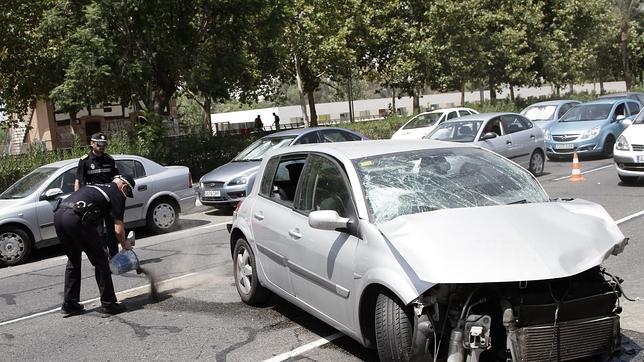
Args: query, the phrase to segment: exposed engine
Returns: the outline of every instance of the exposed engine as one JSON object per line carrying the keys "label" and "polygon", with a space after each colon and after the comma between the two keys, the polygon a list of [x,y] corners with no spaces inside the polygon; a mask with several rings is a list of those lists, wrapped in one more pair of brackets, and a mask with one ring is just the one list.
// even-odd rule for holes
{"label": "exposed engine", "polygon": [[525,282],[470,284],[439,284],[413,302],[415,318],[412,355],[416,358],[450,362],[499,361],[563,361],[581,359],[593,356],[616,353],[620,347],[619,300],[622,294],[620,285],[621,280],[596,267],[580,274],[566,278]]}

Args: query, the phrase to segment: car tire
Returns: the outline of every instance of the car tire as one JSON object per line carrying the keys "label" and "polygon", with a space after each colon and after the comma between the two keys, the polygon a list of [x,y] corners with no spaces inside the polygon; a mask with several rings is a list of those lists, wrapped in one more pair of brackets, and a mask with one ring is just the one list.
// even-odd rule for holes
{"label": "car tire", "polygon": [[162,198],[154,201],[149,207],[146,218],[146,224],[149,230],[156,234],[160,234],[173,231],[178,227],[179,216],[178,207],[175,201],[166,198]]}
{"label": "car tire", "polygon": [[26,232],[20,228],[9,226],[0,228],[0,266],[11,266],[20,264],[26,260],[30,255],[32,251],[32,240]]}
{"label": "car tire", "polygon": [[256,259],[252,250],[247,241],[243,238],[239,238],[237,241],[233,250],[233,269],[235,285],[242,301],[247,304],[253,306],[260,306],[264,305],[270,296],[271,292],[260,284],[257,275]]}
{"label": "car tire", "polygon": [[613,151],[615,143],[615,140],[613,136],[609,135],[604,141],[604,143],[602,151],[602,155],[607,158],[609,158],[613,156]]}
{"label": "car tire", "polygon": [[379,294],[376,301],[375,314],[375,331],[376,343],[379,359],[383,361],[409,361],[411,356],[412,344],[413,327],[410,314],[405,309],[398,299],[387,294]]}
{"label": "car tire", "polygon": [[621,181],[626,184],[632,184],[638,181],[638,176],[632,176],[618,175]]}
{"label": "car tire", "polygon": [[529,171],[535,176],[539,176],[543,174],[545,161],[544,158],[543,154],[540,150],[536,149],[538,150],[534,150],[530,158],[529,165]]}

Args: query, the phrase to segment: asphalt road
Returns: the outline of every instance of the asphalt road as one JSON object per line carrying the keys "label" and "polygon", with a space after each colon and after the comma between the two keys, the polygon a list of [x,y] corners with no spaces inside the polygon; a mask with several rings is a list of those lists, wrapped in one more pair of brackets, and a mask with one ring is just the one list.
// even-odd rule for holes
{"label": "asphalt road", "polygon": [[[113,277],[119,299],[127,304],[128,312],[117,316],[104,317],[96,311],[98,293],[90,264],[84,263],[81,300],[86,301],[87,312],[81,316],[62,318],[58,311],[62,298],[64,266],[66,261],[59,246],[40,251],[30,263],[15,267],[0,269],[0,360],[133,360],[137,359],[174,360],[203,359],[221,361],[278,360],[293,359],[358,361],[375,359],[374,354],[301,310],[274,296],[265,308],[252,308],[241,303],[233,284],[228,237],[224,224],[231,218],[215,210],[201,207],[181,220],[182,231],[153,237],[138,230],[136,250],[145,265],[160,282],[161,300],[153,303],[148,297],[148,283],[145,277],[131,273]],[[624,286],[627,295],[632,298],[644,295],[644,215],[628,218],[644,210],[644,180],[633,186],[621,185],[609,160],[582,161],[583,182],[571,182],[564,178],[571,173],[570,162],[547,162],[545,175],[538,178],[551,197],[575,197],[597,202],[604,206],[631,242],[624,253],[605,262],[607,269],[625,279]],[[623,301],[622,327],[624,335],[622,361],[644,361],[644,302]]]}

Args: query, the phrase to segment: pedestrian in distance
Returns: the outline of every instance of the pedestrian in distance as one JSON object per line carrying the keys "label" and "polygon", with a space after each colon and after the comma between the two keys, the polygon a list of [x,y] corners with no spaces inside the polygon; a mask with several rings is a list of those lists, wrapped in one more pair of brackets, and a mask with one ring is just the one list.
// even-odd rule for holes
{"label": "pedestrian in distance", "polygon": [[64,293],[64,298],[61,310],[65,317],[83,313],[84,307],[80,302],[81,272],[82,262],[81,253],[85,252],[90,262],[94,267],[96,280],[100,293],[101,313],[114,315],[125,311],[125,306],[117,302],[109,266],[108,254],[104,247],[97,230],[98,225],[105,219],[111,219],[116,238],[123,249],[131,251],[132,247],[125,237],[124,216],[126,197],[133,197],[134,179],[128,175],[116,175],[109,184],[83,186],[58,204],[55,210],[54,219],[54,224],[57,236],[63,247],[68,260],[65,272]]}
{"label": "pedestrian in distance", "polygon": [[280,130],[280,118],[277,114],[273,112],[274,120],[275,129],[278,131]]}
{"label": "pedestrian in distance", "polygon": [[259,114],[255,119],[254,122],[255,129],[258,131],[262,130],[264,125]]}
{"label": "pedestrian in distance", "polygon": [[[82,185],[87,185],[106,184],[111,182],[115,175],[119,174],[115,161],[106,151],[108,144],[107,138],[102,132],[98,132],[91,135],[90,146],[91,148],[88,154],[82,156],[78,164],[74,189],[76,192]],[[118,252],[118,247],[113,231],[113,226],[108,219],[105,225],[99,225],[99,233],[104,241],[112,257]]]}

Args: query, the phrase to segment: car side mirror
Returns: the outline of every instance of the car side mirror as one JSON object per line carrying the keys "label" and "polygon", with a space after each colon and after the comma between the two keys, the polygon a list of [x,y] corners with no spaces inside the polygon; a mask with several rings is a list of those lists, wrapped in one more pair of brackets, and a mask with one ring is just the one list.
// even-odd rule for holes
{"label": "car side mirror", "polygon": [[487,132],[481,136],[480,140],[485,140],[492,139],[497,137],[497,134],[494,132]]}
{"label": "car side mirror", "polygon": [[309,226],[316,229],[327,230],[334,230],[348,227],[350,220],[349,218],[340,217],[336,210],[320,210],[318,211],[312,211],[309,215],[308,220]]}
{"label": "car side mirror", "polygon": [[622,122],[623,125],[628,126],[632,125],[633,121],[633,119],[631,119],[625,118]]}
{"label": "car side mirror", "polygon": [[40,198],[42,200],[51,200],[63,194],[63,190],[59,188],[51,188],[53,189],[49,189],[42,194]]}
{"label": "car side mirror", "polygon": [[128,232],[126,240],[127,240],[132,247],[133,245],[134,247],[136,238],[135,234],[135,231],[132,230]]}
{"label": "car side mirror", "polygon": [[620,121],[626,118],[625,116],[620,114],[621,115],[617,115],[616,117],[616,121]]}

